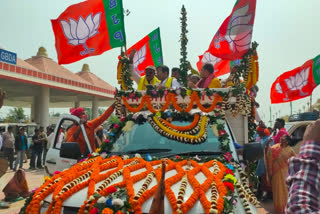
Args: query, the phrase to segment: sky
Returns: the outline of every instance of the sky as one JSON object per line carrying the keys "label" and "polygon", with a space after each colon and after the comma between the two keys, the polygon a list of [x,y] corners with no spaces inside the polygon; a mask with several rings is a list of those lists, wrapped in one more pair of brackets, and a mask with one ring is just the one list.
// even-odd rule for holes
{"label": "sky", "polygon": [[[320,52],[320,46],[317,41],[320,34],[320,27],[318,27],[320,0],[257,0],[256,16],[253,32],[253,40],[259,43],[258,51],[260,68],[260,78],[258,85],[260,89],[257,100],[260,104],[259,112],[265,122],[269,120],[269,110],[271,106],[273,116],[285,115],[290,113],[290,107],[288,103],[283,104],[271,105],[270,100],[270,89],[272,84],[279,75],[301,65],[306,61],[317,56]],[[156,28],[160,26],[164,63],[170,67],[179,66],[180,52],[179,36],[181,32],[180,23],[180,12],[182,4],[186,6],[187,14],[188,44],[187,48],[189,61],[195,67],[199,56],[208,48],[212,38],[226,17],[231,13],[235,0],[203,0],[199,1],[189,0],[123,0],[123,7],[131,12],[125,19],[125,26],[128,48]],[[50,19],[55,19],[70,5],[81,2],[77,0],[57,0],[53,1],[43,0],[0,0],[1,9],[0,18],[0,46],[17,54],[19,58],[25,59],[35,56],[39,47],[44,46],[47,50],[49,57],[57,62],[54,37],[51,25]],[[90,57],[65,66],[69,70],[76,72],[80,71],[84,63],[89,64],[91,72],[117,88],[116,72],[117,58],[121,50],[117,48],[106,52],[99,56]],[[310,99],[306,98],[293,102],[293,112],[300,112]],[[320,97],[320,88],[315,88],[313,95],[314,102]]]}

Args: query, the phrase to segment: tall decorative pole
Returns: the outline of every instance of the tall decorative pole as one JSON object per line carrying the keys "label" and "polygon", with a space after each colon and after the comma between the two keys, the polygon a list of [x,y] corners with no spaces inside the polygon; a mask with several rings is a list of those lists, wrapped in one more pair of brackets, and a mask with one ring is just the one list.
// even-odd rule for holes
{"label": "tall decorative pole", "polygon": [[187,87],[187,74],[188,70],[187,53],[187,45],[188,41],[187,36],[188,31],[187,30],[187,16],[186,18],[187,13],[185,8],[184,5],[183,5],[181,9],[181,13],[182,17],[180,18],[181,22],[181,33],[180,40],[181,46],[180,51],[181,55],[180,64],[180,73],[179,82],[185,87]]}

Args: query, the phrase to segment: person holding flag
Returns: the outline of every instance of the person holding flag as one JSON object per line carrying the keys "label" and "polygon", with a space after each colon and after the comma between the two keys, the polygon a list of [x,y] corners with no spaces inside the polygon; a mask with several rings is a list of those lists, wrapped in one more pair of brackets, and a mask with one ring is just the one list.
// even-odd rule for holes
{"label": "person holding flag", "polygon": [[160,83],[160,80],[155,76],[156,70],[156,69],[154,66],[150,65],[146,67],[144,72],[145,74],[145,75],[141,77],[135,70],[134,68],[133,61],[135,55],[137,51],[135,49],[131,50],[129,57],[130,63],[130,65],[129,66],[133,80],[138,84],[138,86],[137,90],[146,90],[146,86],[149,85],[156,85]]}

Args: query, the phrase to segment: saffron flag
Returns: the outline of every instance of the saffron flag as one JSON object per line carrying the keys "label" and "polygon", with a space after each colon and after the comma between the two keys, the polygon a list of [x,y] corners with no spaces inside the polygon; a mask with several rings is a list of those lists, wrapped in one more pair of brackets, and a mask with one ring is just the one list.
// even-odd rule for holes
{"label": "saffron flag", "polygon": [[213,55],[219,58],[226,60],[230,60],[241,59],[242,55],[246,53],[250,47],[255,16],[256,0],[237,0],[234,6],[232,13],[226,18],[213,38],[209,47],[208,51]]}
{"label": "saffron flag", "polygon": [[57,19],[51,20],[52,26],[55,36],[55,43],[59,64],[68,64],[80,60],[89,56],[99,55],[106,51],[116,47],[124,46],[126,40],[125,36],[122,0],[89,0],[69,6]]}
{"label": "saffron flag", "polygon": [[207,63],[209,63],[213,65],[215,74],[216,77],[224,75],[230,72],[232,66],[235,65],[240,65],[240,60],[228,61],[230,60],[223,60],[214,56],[208,52],[205,52],[203,55],[199,56],[199,60],[197,63],[197,67],[199,71],[200,71],[203,65]]}
{"label": "saffron flag", "polygon": [[134,56],[133,61],[134,68],[137,73],[141,76],[145,76],[145,68],[150,65],[152,65],[156,67],[163,64],[163,59],[161,41],[160,33],[160,29],[158,28],[157,28],[142,39],[134,45],[128,49],[127,54],[129,55],[131,51],[135,49],[137,51]]}
{"label": "saffron flag", "polygon": [[276,103],[281,103],[288,102],[303,98],[308,96],[312,94],[312,92],[316,86],[320,84],[320,54],[317,57],[306,62],[301,66],[290,71],[284,73],[280,75],[272,85],[270,95],[271,99],[271,103],[275,104]]}

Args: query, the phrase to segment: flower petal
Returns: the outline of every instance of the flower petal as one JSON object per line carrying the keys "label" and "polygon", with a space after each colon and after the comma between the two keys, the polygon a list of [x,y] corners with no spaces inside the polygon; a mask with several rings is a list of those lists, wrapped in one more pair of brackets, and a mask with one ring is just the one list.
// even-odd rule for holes
{"label": "flower petal", "polygon": [[89,16],[88,15],[85,21],[85,22],[87,25],[89,29],[90,35],[94,30],[94,26],[95,28],[92,18],[92,12]]}
{"label": "flower petal", "polygon": [[285,79],[285,81],[289,89],[292,90],[293,86],[292,87],[291,80],[289,79]]}
{"label": "flower petal", "polygon": [[237,17],[246,15],[248,13],[250,6],[249,4],[246,5],[240,8],[233,12],[233,14],[230,20],[229,24],[233,22]]}
{"label": "flower petal", "polygon": [[74,39],[71,34],[71,29],[69,23],[63,20],[61,20],[60,23],[63,29],[63,31],[65,35],[67,38],[67,39],[71,40]]}
{"label": "flower petal", "polygon": [[[82,17],[80,16],[78,24],[76,30],[77,38],[80,40],[82,40],[88,38],[88,37],[90,33],[89,27],[87,25]],[[81,43],[80,41],[78,42]]]}
{"label": "flower petal", "polygon": [[94,30],[98,30],[98,29],[100,25],[101,12],[97,13],[93,18],[93,22],[95,27],[94,26]]}
{"label": "flower petal", "polygon": [[77,22],[73,19],[69,19],[71,30],[71,34],[74,39],[79,39],[77,37],[76,30],[77,26]]}

